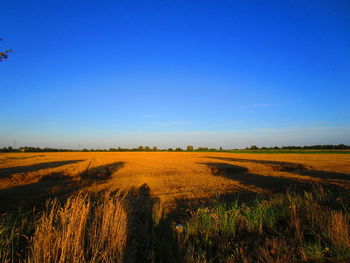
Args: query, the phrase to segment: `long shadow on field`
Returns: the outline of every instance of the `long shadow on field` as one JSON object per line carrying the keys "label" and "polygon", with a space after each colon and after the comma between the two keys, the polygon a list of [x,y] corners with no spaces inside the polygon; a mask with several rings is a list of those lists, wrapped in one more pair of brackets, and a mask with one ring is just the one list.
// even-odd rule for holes
{"label": "long shadow on field", "polygon": [[124,167],[125,162],[117,162],[113,163],[96,167],[89,169],[80,174],[79,176],[85,184],[90,184],[97,181],[102,181],[110,179],[113,173],[114,173]]}
{"label": "long shadow on field", "polygon": [[12,156],[5,158],[1,158],[0,161],[4,160],[15,159],[15,160],[20,159],[28,159],[40,157],[44,157],[46,155],[31,155],[29,156]]}
{"label": "long shadow on field", "polygon": [[211,170],[214,176],[221,176],[233,180],[238,181],[242,184],[253,190],[255,187],[270,191],[274,193],[281,193],[292,187],[295,187],[300,190],[312,190],[312,183],[302,182],[298,181],[291,178],[261,175],[249,173],[246,167],[239,166],[226,163],[200,163],[208,166]]}
{"label": "long shadow on field", "polygon": [[252,159],[230,158],[218,157],[214,157],[208,156],[207,158],[226,161],[242,162],[246,162],[262,164],[266,165],[270,167],[275,170],[287,172],[304,176],[307,176],[322,179],[333,179],[337,180],[350,181],[350,174],[348,174],[333,172],[310,169],[304,165],[299,163],[285,162],[281,161],[259,160]]}
{"label": "long shadow on field", "polygon": [[239,200],[241,202],[250,202],[262,194],[255,190],[264,190],[269,191],[264,195],[277,194],[284,194],[290,191],[295,192],[311,191],[320,187],[327,191],[335,193],[340,193],[345,191],[345,189],[337,185],[326,183],[315,183],[311,181],[299,180],[295,178],[291,178],[272,176],[268,176],[250,173],[246,167],[224,163],[217,162],[213,163],[207,162],[205,163],[198,163],[200,164],[208,166],[214,176],[224,177],[228,179],[240,182],[244,186],[241,191],[226,192],[218,195],[194,199],[178,199],[175,201],[176,207],[171,213],[173,218],[181,220],[191,215],[191,211],[195,211],[200,207],[213,205],[217,202],[224,203],[230,203],[235,200]]}
{"label": "long shadow on field", "polygon": [[64,199],[73,192],[93,184],[100,184],[110,179],[111,175],[116,172],[124,166],[124,162],[118,162],[114,163],[95,167],[84,172],[77,176],[72,177],[61,172],[59,173],[53,173],[43,176],[37,182],[28,184],[11,187],[6,189],[0,190],[0,213],[11,211],[16,211],[20,207],[27,209],[32,209],[33,207],[40,208],[42,207],[47,199],[52,198]]}
{"label": "long shadow on field", "polygon": [[15,186],[10,188],[4,189],[0,191],[0,213],[18,210],[20,208],[29,209],[43,205],[46,200],[51,197],[60,197],[70,193],[78,189],[78,185],[73,181],[71,177],[66,175],[62,173],[53,173],[43,177],[37,182],[23,185]]}
{"label": "long shadow on field", "polygon": [[126,196],[125,208],[127,215],[127,236],[126,247],[123,254],[123,262],[183,262],[183,260],[179,260],[179,256],[176,239],[172,228],[171,221],[160,214],[160,200],[156,197],[152,197],[150,188],[147,184],[143,184],[141,187],[131,189]]}
{"label": "long shadow on field", "polygon": [[57,161],[51,162],[41,163],[25,166],[20,166],[0,169],[0,178],[7,178],[11,176],[13,174],[19,173],[32,172],[44,169],[53,168],[69,164],[77,163],[85,160],[68,160],[66,161]]}

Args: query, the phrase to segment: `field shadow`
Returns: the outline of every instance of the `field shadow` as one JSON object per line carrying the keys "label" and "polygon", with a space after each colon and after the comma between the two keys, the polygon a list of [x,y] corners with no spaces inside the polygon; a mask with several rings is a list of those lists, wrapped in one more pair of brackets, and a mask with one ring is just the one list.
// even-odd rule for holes
{"label": "field shadow", "polygon": [[235,158],[215,157],[208,156],[204,158],[207,158],[219,160],[226,161],[253,163],[263,164],[268,166],[275,170],[280,171],[296,174],[303,176],[307,176],[320,179],[326,179],[337,180],[350,181],[350,174],[341,173],[335,172],[323,171],[309,168],[302,164],[289,162],[279,161],[261,160],[249,159]]}
{"label": "field shadow", "polygon": [[124,257],[123,262],[147,262],[151,259],[147,252],[151,251],[152,242],[151,238],[153,231],[153,207],[158,200],[151,196],[149,185],[145,184],[138,188],[132,188],[127,194],[125,205],[125,209],[127,214],[127,235],[126,248],[124,252]]}
{"label": "field shadow", "polygon": [[138,188],[133,188],[127,192],[125,203],[125,210],[127,214],[127,237],[126,244],[123,255],[123,262],[185,262],[179,258],[180,254],[178,250],[178,243],[173,230],[172,219],[165,217],[160,212],[160,199],[151,195],[151,190],[147,184],[144,184]]}
{"label": "field shadow", "polygon": [[69,194],[73,191],[78,189],[77,183],[73,181],[71,177],[62,173],[52,173],[41,178],[36,182],[28,184],[16,186],[9,188],[4,189],[0,191],[0,213],[19,210],[19,208],[30,209],[28,208],[38,207],[42,206],[48,198],[55,197],[61,198],[63,196]]}
{"label": "field shadow", "polygon": [[85,183],[89,183],[95,181],[99,181],[106,180],[110,179],[113,173],[124,167],[125,162],[117,162],[109,164],[108,164],[101,166],[95,167],[91,169],[89,169],[80,174],[79,176],[83,181]]}
{"label": "field shadow", "polygon": [[227,178],[239,182],[243,185],[253,190],[257,188],[263,189],[273,193],[282,193],[286,191],[292,187],[301,190],[312,190],[312,184],[308,182],[303,182],[296,180],[293,178],[289,178],[273,176],[269,176],[250,173],[246,167],[239,166],[226,163],[200,163],[209,167],[211,171],[214,176],[219,176]]}
{"label": "field shadow", "polygon": [[[250,173],[247,167],[221,162],[204,162],[197,164],[205,165],[209,168],[213,176],[220,176],[238,182],[242,185],[242,189],[238,191],[236,190],[229,191],[212,196],[192,199],[193,198],[180,198],[175,200],[175,207],[170,213],[173,218],[179,222],[186,221],[186,218],[191,217],[193,212],[202,207],[209,207],[219,202],[229,204],[235,201],[246,203],[248,203],[262,196],[267,197],[276,194],[285,194],[289,192],[302,193],[305,191],[310,192],[320,187],[327,191],[335,193],[339,193],[345,190],[343,187],[325,182],[313,182],[291,177],[290,178],[284,177],[263,175]],[[259,189],[266,191],[264,192],[255,191]]]}
{"label": "field shadow", "polygon": [[0,178],[8,178],[12,175],[18,173],[32,172],[44,169],[53,168],[69,164],[72,164],[84,161],[85,160],[68,160],[66,161],[57,161],[51,162],[41,163],[25,166],[21,166],[5,168],[0,169]]}
{"label": "field shadow", "polygon": [[17,157],[19,156],[13,156],[5,158],[2,160],[17,159],[29,159],[37,157],[43,157],[46,155],[32,155],[28,156],[23,156]]}
{"label": "field shadow", "polygon": [[0,190],[0,213],[12,211],[18,211],[19,208],[28,209],[38,208],[41,209],[45,203],[46,200],[50,198],[64,199],[74,192],[84,187],[90,186],[93,184],[100,184],[110,179],[111,175],[116,172],[124,166],[124,162],[117,162],[115,163],[95,167],[78,175],[73,177],[62,172],[57,172],[46,175],[42,177],[36,182],[28,184],[20,185]]}

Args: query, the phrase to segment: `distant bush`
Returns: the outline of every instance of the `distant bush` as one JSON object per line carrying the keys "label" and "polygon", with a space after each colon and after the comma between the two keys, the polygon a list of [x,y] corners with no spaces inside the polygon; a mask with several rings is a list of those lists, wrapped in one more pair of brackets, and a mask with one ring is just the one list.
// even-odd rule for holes
{"label": "distant bush", "polygon": [[144,151],[144,147],[143,146],[139,146],[138,149],[140,151]]}
{"label": "distant bush", "polygon": [[188,146],[187,147],[187,151],[193,151],[194,149],[194,147],[190,145]]}
{"label": "distant bush", "polygon": [[151,151],[151,148],[149,146],[145,146],[145,151]]}
{"label": "distant bush", "polygon": [[209,148],[207,147],[199,147],[195,150],[198,151],[209,151]]}
{"label": "distant bush", "polygon": [[255,145],[253,145],[247,148],[250,150],[257,150],[260,148]]}

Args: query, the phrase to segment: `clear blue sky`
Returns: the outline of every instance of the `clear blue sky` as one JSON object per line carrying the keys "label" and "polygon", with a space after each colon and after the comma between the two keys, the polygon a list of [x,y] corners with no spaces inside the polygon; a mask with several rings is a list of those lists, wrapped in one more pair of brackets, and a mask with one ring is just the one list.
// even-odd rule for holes
{"label": "clear blue sky", "polygon": [[130,147],[141,145],[171,147],[188,145],[231,148],[253,145],[266,145],[350,143],[350,0],[224,1],[172,1],[168,0],[154,1],[42,1],[1,1],[0,30],[0,50],[13,49],[7,61],[0,63],[0,146],[11,145],[14,139],[18,145],[31,145],[76,148],[79,143],[83,147]]}

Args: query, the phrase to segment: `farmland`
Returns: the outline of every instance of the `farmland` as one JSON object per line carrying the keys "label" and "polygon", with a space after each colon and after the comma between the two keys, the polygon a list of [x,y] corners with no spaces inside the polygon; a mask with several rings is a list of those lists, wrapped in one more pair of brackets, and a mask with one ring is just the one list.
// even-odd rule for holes
{"label": "farmland", "polygon": [[[7,229],[14,221],[24,223],[30,216],[35,223],[28,227],[26,240],[20,238],[22,231],[16,224],[17,238],[13,237],[10,245],[5,241],[10,239],[3,230],[1,240],[3,247],[0,255],[2,260],[26,260],[30,262],[66,261],[74,255],[75,262],[154,261],[183,261],[272,262],[282,262],[319,259],[346,259],[350,257],[349,206],[347,196],[350,189],[350,154],[311,154],[305,153],[273,154],[194,152],[63,152],[59,153],[8,153],[0,155],[0,209],[3,229]],[[64,245],[51,242],[59,239],[57,235],[63,235],[74,222],[75,227],[83,225],[81,239],[71,236],[65,240],[71,244],[89,244],[80,248],[76,245],[77,251],[63,251],[57,248]],[[117,238],[110,240],[103,235],[106,225],[111,229],[111,222],[116,222],[114,231],[119,233]],[[248,211],[258,210],[261,216],[255,227]],[[236,218],[235,223],[223,231],[224,218],[233,213],[229,218]],[[260,246],[256,252],[248,237],[255,235]],[[78,222],[62,221],[68,214],[82,220]],[[323,237],[316,237],[314,224],[321,228],[320,233],[327,232]],[[325,211],[322,223],[317,221],[318,211]],[[114,246],[95,247],[101,240]],[[303,222],[313,223],[314,229],[309,229]],[[49,256],[44,252],[50,246],[53,254]],[[43,236],[47,237],[55,234],[50,241],[43,241]],[[285,230],[285,237],[277,233],[280,228]],[[292,233],[300,233],[296,236],[287,237]],[[287,254],[288,247],[295,252]],[[107,254],[99,255],[103,248]],[[271,210],[260,211],[265,206]],[[49,225],[48,218],[55,222]],[[328,230],[338,226],[338,230]],[[89,229],[95,229],[94,235]],[[334,225],[327,225],[330,220]],[[58,224],[61,228],[53,229]],[[17,251],[10,251],[12,246]],[[9,220],[13,216],[17,220]],[[96,228],[100,234],[96,236]]]}

